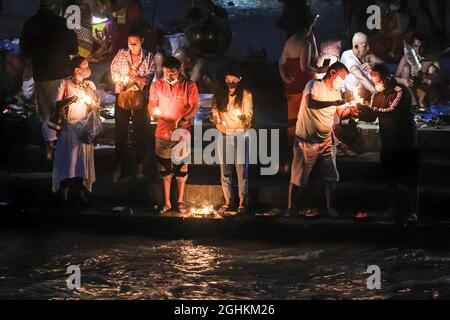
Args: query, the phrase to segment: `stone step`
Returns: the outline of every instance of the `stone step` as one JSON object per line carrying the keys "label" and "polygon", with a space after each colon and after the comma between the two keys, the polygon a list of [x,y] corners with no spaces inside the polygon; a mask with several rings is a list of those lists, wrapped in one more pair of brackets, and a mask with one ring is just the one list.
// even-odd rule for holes
{"label": "stone step", "polygon": [[[36,172],[32,173],[9,174],[5,173],[0,175],[0,202],[12,203],[16,206],[29,207],[50,207],[55,205],[56,197],[50,190],[51,186],[51,172]],[[162,191],[160,183],[156,180],[150,181],[140,181],[132,180],[124,181],[114,184],[109,180],[100,180],[95,183],[92,198],[93,202],[102,206],[111,207],[122,205],[131,206],[135,205],[151,208],[162,202]],[[344,181],[336,185],[336,207],[341,210],[348,210],[355,211],[364,210],[385,211],[388,207],[388,191],[385,185],[381,183],[353,182]],[[286,208],[287,198],[288,180],[274,179],[270,181],[257,180],[250,181],[249,206],[259,209],[276,208]],[[218,177],[215,184],[197,184],[190,181],[186,189],[185,201],[196,208],[210,205],[218,206],[223,203],[222,189]],[[421,209],[443,216],[449,216],[450,198],[450,187],[445,188],[427,185],[420,187]],[[320,184],[312,183],[301,199],[301,204],[306,207],[314,206],[318,203],[324,203],[323,193]],[[176,188],[174,183],[173,201],[176,202]],[[238,186],[234,186],[236,195]]]}
{"label": "stone step", "polygon": [[32,209],[23,210],[19,211],[15,208],[0,207],[0,213],[2,220],[0,227],[10,229],[27,227],[31,230],[44,230],[50,232],[82,232],[90,234],[141,236],[155,237],[167,240],[190,239],[220,239],[272,241],[278,243],[363,243],[385,244],[399,246],[412,246],[447,249],[450,241],[448,234],[450,225],[448,220],[437,220],[431,221],[419,227],[400,229],[374,215],[370,219],[363,222],[357,221],[350,216],[335,220],[325,218],[319,219],[310,219],[295,217],[288,219],[280,217],[257,217],[245,216],[222,219],[200,218],[191,218],[171,216],[160,216],[137,209],[131,213],[121,214],[112,214],[105,211],[97,210],[78,211],[68,210],[63,212],[58,208],[52,208],[47,211]]}
{"label": "stone step", "polygon": [[[342,181],[382,182],[382,173],[378,153],[371,152],[352,157],[338,157],[337,162],[340,175]],[[29,147],[21,149],[0,150],[1,161],[0,161],[1,169],[6,172],[50,172],[52,169],[52,164],[45,159],[44,151],[38,147]],[[441,155],[423,155],[420,161],[420,183],[444,186],[450,185],[450,155],[443,154]],[[114,148],[107,146],[100,147],[95,150],[95,156],[96,172],[98,179],[109,179],[113,173],[114,155]],[[194,164],[190,166],[190,178],[194,183],[211,184],[218,180],[219,170],[219,165],[198,165]],[[274,179],[289,180],[290,170],[290,161],[288,155],[283,154],[280,160],[280,167],[277,176],[261,176],[260,165],[250,165],[250,170],[249,174],[252,180],[259,179],[263,181],[270,181]],[[154,159],[150,159],[149,163],[154,164],[147,167],[147,175],[151,176],[155,175]]]}

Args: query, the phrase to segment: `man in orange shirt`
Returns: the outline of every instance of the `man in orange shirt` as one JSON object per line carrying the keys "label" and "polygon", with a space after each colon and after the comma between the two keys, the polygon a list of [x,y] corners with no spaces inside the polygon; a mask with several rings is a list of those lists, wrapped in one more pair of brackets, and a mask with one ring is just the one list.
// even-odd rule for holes
{"label": "man in orange shirt", "polygon": [[172,177],[175,176],[177,180],[178,192],[178,212],[184,213],[187,208],[184,202],[184,192],[188,175],[188,166],[185,162],[176,166],[172,161],[172,150],[183,138],[173,141],[172,134],[176,129],[185,129],[189,131],[191,126],[191,120],[198,111],[198,90],[195,83],[181,76],[181,64],[175,57],[168,57],[164,60],[163,69],[163,77],[151,84],[148,108],[149,112],[154,118],[158,118],[157,126],[155,135],[156,139],[155,150],[158,166],[158,170],[163,181],[164,196],[165,202],[160,212],[164,214],[172,210],[170,198],[170,193]]}

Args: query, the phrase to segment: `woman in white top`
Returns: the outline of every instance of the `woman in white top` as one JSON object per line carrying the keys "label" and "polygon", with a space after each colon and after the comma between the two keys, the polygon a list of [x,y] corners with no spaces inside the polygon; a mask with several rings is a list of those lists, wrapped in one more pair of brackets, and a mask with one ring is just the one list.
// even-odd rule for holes
{"label": "woman in white top", "polygon": [[72,59],[70,64],[73,74],[62,82],[58,90],[57,103],[57,108],[62,110],[64,120],[62,123],[61,129],[58,133],[58,141],[56,146],[54,163],[53,168],[53,192],[61,192],[64,201],[68,201],[69,190],[78,193],[78,198],[83,204],[87,204],[87,200],[86,191],[92,192],[92,186],[95,181],[94,154],[94,149],[93,144],[85,144],[80,141],[78,135],[77,125],[85,120],[90,109],[98,110],[99,102],[96,88],[93,82],[85,79],[90,78],[91,72],[88,62],[85,58],[78,56]]}
{"label": "woman in white top", "polygon": [[252,94],[243,87],[241,74],[236,70],[227,72],[224,80],[215,93],[212,102],[212,111],[211,120],[222,134],[223,148],[219,148],[221,173],[221,179],[222,187],[225,199],[225,203],[220,210],[222,213],[229,210],[232,196],[232,180],[233,168],[235,165],[238,179],[239,193],[239,202],[238,213],[246,213],[246,200],[248,193],[248,176],[249,154],[249,140],[246,131],[250,128],[253,115],[253,109]]}

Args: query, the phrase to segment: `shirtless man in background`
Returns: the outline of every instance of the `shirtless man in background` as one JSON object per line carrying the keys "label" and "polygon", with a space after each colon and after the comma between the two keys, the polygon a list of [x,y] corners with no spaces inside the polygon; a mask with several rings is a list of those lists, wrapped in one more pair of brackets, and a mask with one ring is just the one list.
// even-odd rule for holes
{"label": "shirtless man in background", "polygon": [[295,127],[304,89],[307,83],[314,78],[314,73],[326,73],[327,67],[318,69],[316,65],[318,56],[318,51],[316,41],[313,34],[313,30],[318,18],[317,16],[311,23],[307,24],[307,27],[289,38],[286,42],[281,56],[279,60],[279,72],[284,84],[288,105],[288,135],[289,141],[292,141],[295,135]]}
{"label": "shirtless man in background", "polygon": [[381,63],[383,61],[370,52],[369,38],[366,34],[358,32],[353,36],[352,43],[352,49],[344,52],[341,57],[341,62],[347,67],[351,74],[346,79],[344,85],[346,90],[353,92],[354,89],[359,89],[363,87],[366,94],[363,92],[358,93],[362,96],[368,96],[367,93],[371,94],[376,92],[375,86],[370,79],[369,72],[375,64]]}
{"label": "shirtless man in background", "polygon": [[[419,34],[415,34],[412,46],[419,57],[422,66],[421,70],[417,75],[413,74],[410,64],[408,63],[406,55],[403,56],[398,66],[395,76],[397,81],[401,84],[407,87],[411,94],[413,102],[413,107],[415,110],[418,106],[420,111],[426,111],[427,107],[436,100],[438,92],[437,76],[440,72],[440,65],[438,60],[423,58],[427,54],[426,41],[425,37]],[[414,77],[418,77],[420,82],[415,83],[413,79]]]}

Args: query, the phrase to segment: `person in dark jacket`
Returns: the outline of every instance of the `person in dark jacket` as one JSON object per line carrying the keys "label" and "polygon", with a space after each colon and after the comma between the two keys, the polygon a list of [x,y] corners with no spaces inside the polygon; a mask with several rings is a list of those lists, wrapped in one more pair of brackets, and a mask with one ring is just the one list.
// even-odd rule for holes
{"label": "person in dark jacket", "polygon": [[20,44],[23,56],[30,61],[33,69],[33,76],[35,83],[35,87],[37,102],[37,111],[42,121],[42,134],[46,144],[47,159],[53,160],[53,151],[56,141],[56,132],[48,127],[48,120],[55,109],[57,92],[62,80],[70,75],[69,68],[70,55],[76,55],[78,51],[78,42],[77,37],[74,31],[67,28],[66,20],[62,17],[55,14],[54,9],[56,5],[56,0],[41,0],[39,9],[37,13],[25,22],[21,35]]}
{"label": "person in dark jacket", "polygon": [[[381,145],[380,158],[385,179],[389,186],[391,201],[390,213],[395,215],[396,223],[402,225],[408,220],[412,222],[417,222],[418,218],[418,145],[417,131],[412,112],[412,99],[408,89],[396,81],[390,74],[388,68],[385,64],[376,64],[370,73],[371,79],[375,85],[377,91],[373,94],[369,108],[363,117],[365,121],[374,121],[378,116],[379,120]],[[406,199],[402,201],[402,189],[406,189]]]}

